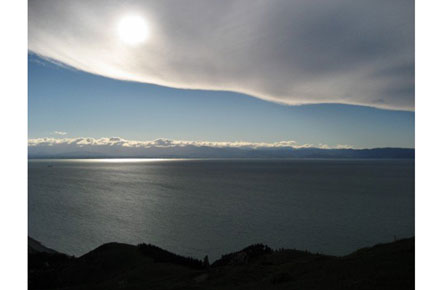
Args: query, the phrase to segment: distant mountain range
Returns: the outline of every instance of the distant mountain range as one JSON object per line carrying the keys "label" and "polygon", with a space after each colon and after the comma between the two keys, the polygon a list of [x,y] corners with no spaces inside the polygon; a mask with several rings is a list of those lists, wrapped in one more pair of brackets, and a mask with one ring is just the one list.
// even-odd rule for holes
{"label": "distant mountain range", "polygon": [[333,149],[311,148],[292,148],[288,147],[276,148],[224,148],[205,146],[193,146],[189,145],[182,147],[162,147],[140,148],[128,148],[128,150],[105,150],[105,152],[99,152],[89,147],[88,150],[80,150],[69,152],[51,152],[50,147],[45,147],[43,151],[38,147],[29,147],[28,157],[32,159],[39,158],[338,158],[361,159],[415,159],[415,149],[409,148],[384,148],[362,149]]}

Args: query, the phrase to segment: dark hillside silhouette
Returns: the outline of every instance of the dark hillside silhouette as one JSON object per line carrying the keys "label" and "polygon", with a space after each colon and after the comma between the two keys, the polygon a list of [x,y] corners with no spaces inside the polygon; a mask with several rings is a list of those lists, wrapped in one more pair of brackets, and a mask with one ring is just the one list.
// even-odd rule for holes
{"label": "dark hillside silhouette", "polygon": [[414,253],[414,237],[359,250],[349,255],[340,257],[309,253],[305,251],[281,249],[275,251],[262,244],[252,245],[240,251],[225,255],[208,267],[199,260],[180,256],[152,245],[143,244],[136,246],[117,243],[106,244],[78,258],[68,256],[55,252],[43,252],[29,251],[29,289],[100,289],[104,290],[121,289],[298,289],[307,290],[315,289],[338,290],[350,289],[365,290],[397,290],[414,289],[415,258]]}

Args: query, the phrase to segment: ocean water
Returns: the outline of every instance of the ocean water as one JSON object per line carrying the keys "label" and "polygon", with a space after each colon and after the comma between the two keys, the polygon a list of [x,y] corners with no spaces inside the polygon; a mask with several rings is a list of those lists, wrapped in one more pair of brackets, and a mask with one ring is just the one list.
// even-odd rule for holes
{"label": "ocean water", "polygon": [[153,244],[178,254],[200,258],[209,255],[211,262],[226,253],[237,250],[254,243],[264,243],[274,248],[293,248],[337,255],[347,254],[359,248],[414,235],[414,160],[154,160],[138,159],[130,160],[109,159],[105,160],[29,160],[29,182],[28,200],[29,220],[29,235],[51,248],[73,255],[79,256],[104,243],[114,241],[135,244],[143,242]]}

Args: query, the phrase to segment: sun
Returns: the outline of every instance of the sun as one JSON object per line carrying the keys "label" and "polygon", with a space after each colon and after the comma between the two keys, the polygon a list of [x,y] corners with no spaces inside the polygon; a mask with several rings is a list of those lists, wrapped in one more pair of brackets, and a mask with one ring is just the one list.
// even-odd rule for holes
{"label": "sun", "polygon": [[120,19],[117,29],[120,40],[125,43],[131,45],[136,45],[144,42],[148,39],[149,35],[149,31],[147,23],[143,17],[136,15],[126,15]]}

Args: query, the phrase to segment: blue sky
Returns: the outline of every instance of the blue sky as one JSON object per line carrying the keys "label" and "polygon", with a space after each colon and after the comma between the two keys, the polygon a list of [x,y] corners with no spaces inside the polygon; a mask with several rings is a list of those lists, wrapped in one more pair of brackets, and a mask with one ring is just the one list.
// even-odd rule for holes
{"label": "blue sky", "polygon": [[[159,138],[199,141],[218,141],[277,142],[285,140],[293,140],[300,144],[326,144],[330,146],[349,145],[359,148],[386,147],[414,147],[414,112],[410,111],[386,110],[363,106],[335,104],[321,104],[292,106],[266,101],[240,93],[219,91],[178,89],[142,83],[116,80],[53,64],[31,53],[28,60],[29,83],[29,138],[56,137],[74,138],[79,137],[91,137],[95,138],[115,136],[131,140],[153,140]],[[65,136],[57,136],[54,131],[67,132]]]}
{"label": "blue sky", "polygon": [[345,147],[365,148],[382,147],[414,148],[414,0],[322,0],[272,1],[238,0],[213,1],[199,0],[176,1],[172,0],[102,0],[50,1],[29,1],[28,12],[29,88],[29,136],[32,146],[46,146],[48,150],[54,146],[75,151],[86,146],[121,146],[122,150],[139,146],[204,147],[207,141],[213,147],[243,146],[252,148]]}

